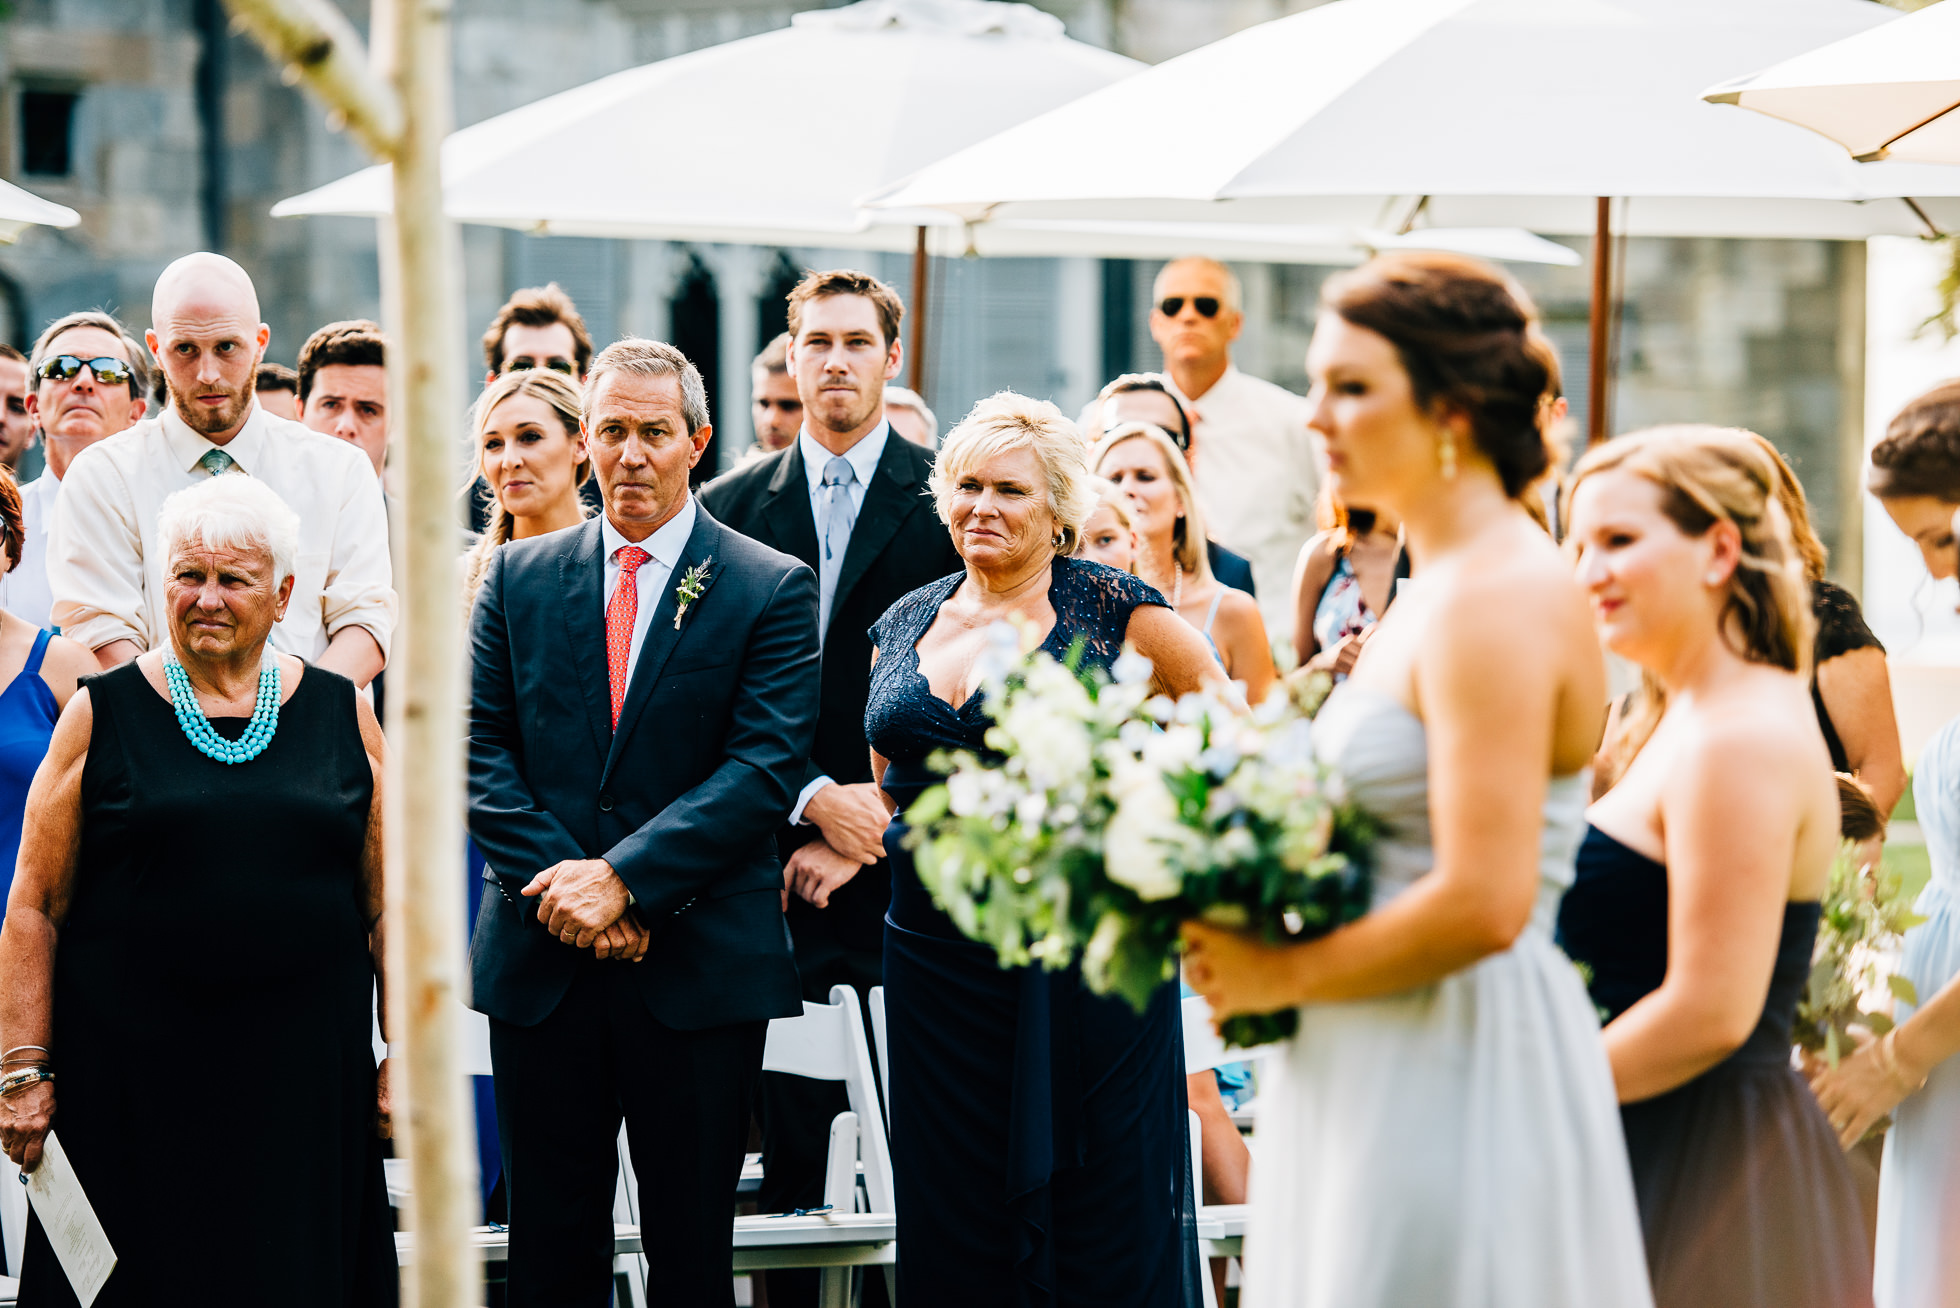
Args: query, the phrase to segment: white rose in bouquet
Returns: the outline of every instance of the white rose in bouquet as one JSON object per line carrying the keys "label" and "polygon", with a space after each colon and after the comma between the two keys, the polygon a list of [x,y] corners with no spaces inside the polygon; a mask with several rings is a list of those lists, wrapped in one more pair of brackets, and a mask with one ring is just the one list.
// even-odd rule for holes
{"label": "white rose in bouquet", "polygon": [[1171,862],[1171,851],[1185,843],[1189,833],[1179,820],[1176,804],[1154,767],[1132,763],[1119,769],[1110,782],[1117,805],[1104,835],[1105,872],[1111,881],[1127,887],[1145,901],[1168,899],[1180,893],[1182,878]]}

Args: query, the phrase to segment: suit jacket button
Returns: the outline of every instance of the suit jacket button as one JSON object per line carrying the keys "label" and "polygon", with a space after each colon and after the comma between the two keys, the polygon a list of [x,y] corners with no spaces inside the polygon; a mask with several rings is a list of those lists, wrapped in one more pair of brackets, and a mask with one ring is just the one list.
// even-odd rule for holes
{"label": "suit jacket button", "polygon": [[609,812],[613,810],[614,804],[612,796],[608,793],[602,792],[598,798],[598,807],[601,812]]}

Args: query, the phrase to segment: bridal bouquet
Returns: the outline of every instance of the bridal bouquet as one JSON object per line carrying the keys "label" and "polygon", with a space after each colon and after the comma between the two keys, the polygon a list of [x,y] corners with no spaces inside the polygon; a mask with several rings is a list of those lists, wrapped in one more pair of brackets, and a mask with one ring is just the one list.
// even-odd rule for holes
{"label": "bridal bouquet", "polygon": [[[1054,970],[1078,961],[1092,991],[1119,994],[1141,1012],[1161,983],[1174,977],[1179,925],[1193,918],[1278,940],[1310,940],[1367,910],[1369,827],[1311,756],[1308,718],[1325,688],[1309,687],[1249,712],[1218,689],[1171,699],[1149,693],[1149,661],[1126,651],[1109,676],[1078,674],[1080,648],[1059,661],[1039,650],[1024,656],[1016,633],[999,627],[983,663],[982,688],[990,718],[985,757],[965,750],[934,758],[947,781],[924,794],[906,814],[921,880],[963,933],[994,948],[1004,968],[1038,962]],[[1293,1034],[1297,1015],[1290,1011],[1223,1022],[1226,1043],[1244,1048]]]}
{"label": "bridal bouquet", "polygon": [[1848,845],[1835,864],[1823,898],[1819,930],[1806,992],[1798,1005],[1792,1035],[1798,1045],[1835,1067],[1840,1055],[1855,1047],[1847,1029],[1856,1024],[1879,1036],[1892,1028],[1892,1001],[1919,1002],[1914,985],[1897,971],[1905,931],[1925,920],[1912,911],[1912,898],[1903,890],[1899,873],[1858,867]]}

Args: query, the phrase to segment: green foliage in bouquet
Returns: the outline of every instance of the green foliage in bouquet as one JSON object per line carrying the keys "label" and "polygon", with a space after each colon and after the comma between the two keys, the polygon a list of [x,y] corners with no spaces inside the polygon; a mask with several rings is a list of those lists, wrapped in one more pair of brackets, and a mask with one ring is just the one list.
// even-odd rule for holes
{"label": "green foliage in bouquet", "polygon": [[[1079,648],[1061,663],[1039,651],[1025,657],[1005,627],[982,667],[985,702],[992,720],[985,756],[963,751],[934,758],[948,781],[924,794],[906,814],[921,879],[961,932],[994,948],[1002,966],[1080,967],[1092,991],[1121,995],[1140,1011],[1175,971],[1179,925],[1193,917],[1277,942],[1315,938],[1366,912],[1369,891],[1368,851],[1375,834],[1365,816],[1338,794],[1310,754],[1306,708],[1324,696],[1324,686],[1308,685],[1251,713],[1211,691],[1175,701],[1148,693],[1149,663],[1131,654],[1117,661],[1115,676],[1079,675]],[[1220,1028],[1227,1043],[1242,1048],[1292,1035],[1297,1015],[1287,1012],[1230,1018]]]}
{"label": "green foliage in bouquet", "polygon": [[1835,1066],[1840,1056],[1855,1047],[1848,1029],[1855,1024],[1881,1036],[1894,1026],[1889,1011],[1895,999],[1917,1006],[1918,998],[1912,983],[1896,971],[1904,932],[1926,919],[1912,912],[1912,897],[1902,885],[1898,871],[1857,867],[1848,845],[1835,864],[1823,898],[1819,930],[1807,989],[1797,1008],[1792,1037],[1799,1046]]}

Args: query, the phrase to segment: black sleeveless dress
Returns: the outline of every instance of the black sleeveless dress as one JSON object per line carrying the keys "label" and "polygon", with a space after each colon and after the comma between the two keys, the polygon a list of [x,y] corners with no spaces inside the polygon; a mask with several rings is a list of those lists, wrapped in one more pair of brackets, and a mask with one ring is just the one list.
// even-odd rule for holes
{"label": "black sleeveless dress", "polygon": [[[1123,1000],[1090,994],[1076,971],[1002,970],[991,947],[968,941],[933,903],[918,878],[899,820],[886,833],[894,889],[886,924],[885,977],[889,1033],[891,1145],[896,1184],[900,1302],[956,1306],[1093,1305],[1154,1308],[1196,1303],[1200,1292],[1191,1212],[1183,1057],[1177,988],[1166,983],[1141,1018]],[[869,688],[865,730],[872,747],[889,762],[883,786],[903,810],[939,778],[926,764],[935,749],[981,749],[988,718],[978,694],[957,710],[930,692],[914,648],[965,574],[956,574],[905,596],[870,632],[879,653]],[[1042,648],[1060,658],[1077,638],[1085,639],[1084,664],[1107,668],[1116,657],[1135,608],[1165,602],[1147,583],[1098,564],[1058,557],[1049,594],[1057,624]]]}
{"label": "black sleeveless dress", "polygon": [[[379,1142],[372,1131],[376,1072],[371,1043],[372,973],[361,894],[361,860],[373,787],[349,680],[311,667],[284,705],[273,741],[253,762],[226,767],[194,749],[169,704],[131,664],[87,679],[94,724],[81,782],[82,830],[71,910],[59,936],[52,993],[56,1107],[53,1125],[120,1260],[96,1304],[103,1308],[262,1303],[338,1308],[395,1304],[397,1276]],[[19,1302],[25,1307],[77,1303],[38,1224],[29,1224]],[[242,736],[245,718],[213,720],[227,739]]]}
{"label": "black sleeveless dress", "polygon": [[[1788,902],[1764,1012],[1747,1042],[1725,1060],[1679,1088],[1621,1108],[1657,1308],[1858,1308],[1871,1303],[1872,1261],[1853,1180],[1828,1122],[1791,1060],[1793,1012],[1807,982],[1820,911],[1817,901]],[[1660,985],[1666,973],[1668,890],[1666,868],[1591,827],[1577,856],[1576,881],[1563,899],[1558,920],[1559,943],[1592,971],[1590,992],[1609,1022]]]}

